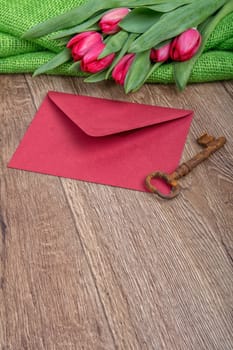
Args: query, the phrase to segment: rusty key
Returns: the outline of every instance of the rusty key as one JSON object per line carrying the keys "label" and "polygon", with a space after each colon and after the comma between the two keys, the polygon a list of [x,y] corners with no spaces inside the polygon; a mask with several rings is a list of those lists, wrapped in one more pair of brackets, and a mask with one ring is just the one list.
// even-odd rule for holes
{"label": "rusty key", "polygon": [[[205,148],[191,159],[189,161],[182,163],[172,174],[168,174],[158,171],[152,173],[147,176],[145,182],[147,187],[149,191],[157,194],[161,197],[167,199],[171,199],[177,196],[180,192],[180,186],[177,180],[186,175],[194,168],[203,161],[207,159],[211,154],[215,152],[223,146],[226,142],[226,138],[222,136],[216,139],[217,138],[207,134],[205,134],[197,139],[198,144],[199,144]],[[171,190],[169,194],[164,194],[159,191],[153,184],[152,186],[151,179],[162,178],[167,184],[171,186]]]}

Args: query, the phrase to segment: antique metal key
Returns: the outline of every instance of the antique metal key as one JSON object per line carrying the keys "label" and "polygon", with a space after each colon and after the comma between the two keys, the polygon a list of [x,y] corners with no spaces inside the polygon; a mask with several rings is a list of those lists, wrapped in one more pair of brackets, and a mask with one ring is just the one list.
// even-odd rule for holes
{"label": "antique metal key", "polygon": [[[146,186],[148,190],[159,195],[161,197],[167,199],[171,199],[177,196],[180,192],[180,186],[177,180],[186,175],[194,168],[203,161],[207,159],[211,154],[215,152],[223,146],[226,142],[226,138],[222,136],[216,139],[214,137],[207,134],[205,134],[197,139],[198,144],[199,144],[205,148],[191,159],[188,161],[181,164],[173,173],[169,174],[164,173],[159,171],[154,172],[150,174],[146,177]],[[158,178],[163,179],[171,188],[170,194],[164,194],[159,191],[153,184],[152,186],[151,180]]]}

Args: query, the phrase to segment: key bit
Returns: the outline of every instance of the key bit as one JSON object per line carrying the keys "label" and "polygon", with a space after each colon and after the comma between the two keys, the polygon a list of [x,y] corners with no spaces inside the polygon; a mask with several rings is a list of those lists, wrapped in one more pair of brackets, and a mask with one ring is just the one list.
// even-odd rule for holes
{"label": "key bit", "polygon": [[[226,142],[226,138],[222,136],[216,139],[216,138],[208,134],[204,134],[197,139],[198,144],[199,144],[205,148],[192,158],[186,162],[182,163],[173,173],[167,174],[163,172],[157,171],[150,174],[146,177],[145,183],[147,188],[150,192],[158,194],[161,197],[167,199],[171,199],[177,196],[180,192],[181,188],[179,184],[178,179],[185,176],[195,168],[199,164],[208,158],[211,154],[215,152],[222,147],[223,147]],[[164,194],[160,191],[151,183],[152,179],[156,179],[157,178],[163,179],[171,188],[170,194]]]}

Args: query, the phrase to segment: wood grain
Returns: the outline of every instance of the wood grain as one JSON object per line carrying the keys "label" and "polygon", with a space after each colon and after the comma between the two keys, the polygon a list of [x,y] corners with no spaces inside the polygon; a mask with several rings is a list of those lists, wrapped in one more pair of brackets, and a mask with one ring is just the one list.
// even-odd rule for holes
{"label": "wood grain", "polygon": [[[233,273],[233,214],[233,122],[233,83],[229,82],[190,85],[183,94],[178,94],[172,85],[146,85],[138,92],[132,95],[124,95],[121,88],[111,82],[95,84],[84,84],[81,79],[45,76],[32,79],[29,75],[1,76],[0,100],[2,108],[0,138],[2,152],[0,176],[1,186],[0,218],[2,237],[0,244],[1,259],[0,268],[0,348],[5,350],[22,349],[69,349],[176,350],[203,349],[230,350],[233,346]],[[207,131],[217,136],[225,135],[228,141],[225,147],[199,166],[186,178],[182,179],[182,192],[179,198],[167,202],[150,194],[106,186],[7,169],[6,165],[48,90],[54,90],[135,102],[194,109],[195,114],[183,155],[183,161],[198,152],[199,148],[195,141],[202,132]]]}
{"label": "wood grain", "polygon": [[1,116],[4,126],[1,130],[1,140],[5,147],[1,167],[1,217],[2,221],[1,264],[2,269],[1,276],[1,320],[2,326],[1,349],[76,349],[80,348],[91,349],[114,349],[114,343],[95,284],[88,262],[83,251],[82,247],[67,200],[59,179],[6,169],[6,163],[23,135],[35,111],[28,87],[23,76],[15,78],[9,77],[2,78],[2,94],[5,113]]}

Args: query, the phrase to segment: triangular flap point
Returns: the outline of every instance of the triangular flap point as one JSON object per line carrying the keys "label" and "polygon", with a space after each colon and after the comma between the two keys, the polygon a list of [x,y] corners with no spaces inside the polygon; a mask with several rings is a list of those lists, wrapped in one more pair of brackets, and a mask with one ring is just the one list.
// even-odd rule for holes
{"label": "triangular flap point", "polygon": [[66,93],[51,91],[48,94],[49,99],[70,119],[89,136],[98,137],[111,135],[159,124],[192,115],[193,111],[187,110],[177,109],[136,103],[121,101],[107,99]]}

